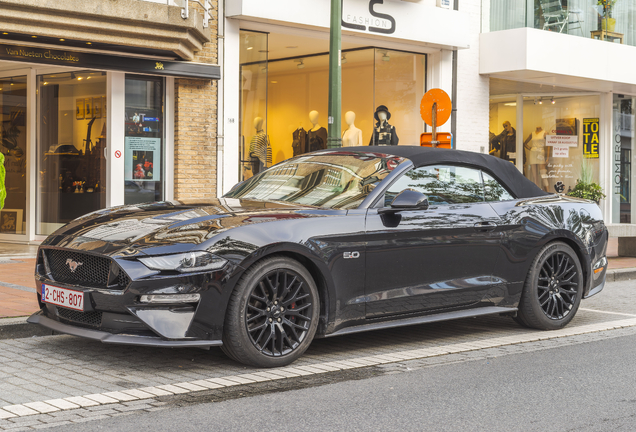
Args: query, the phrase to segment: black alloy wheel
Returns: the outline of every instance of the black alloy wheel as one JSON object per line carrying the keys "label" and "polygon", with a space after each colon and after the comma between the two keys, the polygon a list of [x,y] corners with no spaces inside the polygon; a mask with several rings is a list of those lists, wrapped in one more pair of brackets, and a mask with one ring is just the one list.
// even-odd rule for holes
{"label": "black alloy wheel", "polygon": [[562,328],[572,320],[578,309],[581,299],[584,286],[584,280],[581,266],[578,257],[572,248],[563,242],[552,242],[543,247],[534,260],[527,276],[520,302],[516,321],[525,326],[539,329],[550,330]]}
{"label": "black alloy wheel", "polygon": [[317,327],[320,308],[320,302],[316,286],[309,272],[298,261],[278,256],[260,261],[247,271],[235,288],[229,303],[224,327],[223,350],[236,361],[260,367],[274,367],[288,365],[302,355],[311,342]]}
{"label": "black alloy wheel", "polygon": [[252,288],[247,305],[248,309],[245,319],[245,324],[251,340],[254,346],[265,355],[274,356],[281,356],[286,355],[297,349],[305,338],[311,326],[313,305],[310,298],[310,294],[307,282],[297,273],[292,270],[284,269],[277,269],[268,273]]}
{"label": "black alloy wheel", "polygon": [[570,313],[577,299],[579,282],[580,277],[575,264],[572,259],[568,254],[560,252],[555,252],[544,261],[540,271],[537,285],[538,293],[538,300],[541,308],[548,318],[556,320],[562,319]]}

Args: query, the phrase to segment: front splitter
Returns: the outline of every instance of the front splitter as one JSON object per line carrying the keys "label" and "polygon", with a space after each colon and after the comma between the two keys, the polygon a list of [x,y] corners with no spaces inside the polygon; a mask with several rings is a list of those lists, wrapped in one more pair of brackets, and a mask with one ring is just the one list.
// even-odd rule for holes
{"label": "front splitter", "polygon": [[205,348],[222,345],[222,340],[167,340],[156,337],[149,337],[132,335],[114,334],[97,330],[93,330],[77,327],[59,322],[44,316],[40,310],[28,318],[27,322],[40,325],[56,332],[82,337],[103,342],[109,344],[115,344],[156,347],[181,348],[186,348],[190,347]]}

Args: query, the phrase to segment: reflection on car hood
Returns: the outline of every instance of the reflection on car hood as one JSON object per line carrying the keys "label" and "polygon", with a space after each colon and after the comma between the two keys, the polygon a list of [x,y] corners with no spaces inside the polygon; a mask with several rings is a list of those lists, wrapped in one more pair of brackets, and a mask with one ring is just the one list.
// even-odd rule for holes
{"label": "reflection on car hood", "polygon": [[101,253],[109,255],[132,256],[141,252],[152,253],[162,253],[162,249],[170,247],[170,252],[186,251],[224,231],[244,225],[291,219],[329,216],[331,212],[340,214],[342,211],[324,209],[308,206],[291,205],[285,203],[230,199],[222,198],[203,203],[198,202],[176,201],[123,206],[97,211],[76,219],[47,238],[43,245],[64,247]]}

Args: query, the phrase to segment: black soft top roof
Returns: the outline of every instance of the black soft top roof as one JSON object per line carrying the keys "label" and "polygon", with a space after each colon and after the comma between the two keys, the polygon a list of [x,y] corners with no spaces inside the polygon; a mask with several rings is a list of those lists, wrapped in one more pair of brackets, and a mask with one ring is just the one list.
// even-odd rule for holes
{"label": "black soft top roof", "polygon": [[523,176],[512,163],[490,155],[466,151],[404,145],[406,146],[370,146],[348,147],[333,150],[340,151],[368,153],[378,153],[402,157],[411,160],[416,167],[442,163],[471,166],[481,168],[492,175],[505,185],[517,198],[530,198],[539,196],[550,195],[532,182]]}

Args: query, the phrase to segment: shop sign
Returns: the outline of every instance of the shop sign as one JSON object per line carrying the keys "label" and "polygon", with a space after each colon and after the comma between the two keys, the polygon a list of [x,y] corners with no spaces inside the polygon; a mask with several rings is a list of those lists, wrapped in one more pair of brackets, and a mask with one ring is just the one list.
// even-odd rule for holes
{"label": "shop sign", "polygon": [[558,145],[554,145],[552,155],[556,158],[568,158],[569,156],[569,146],[565,145],[564,146]]}
{"label": "shop sign", "polygon": [[[468,15],[464,12],[436,6],[420,1],[368,0],[342,0],[342,30],[376,36],[382,36],[412,42],[421,42],[451,47],[468,48],[470,39]],[[252,0],[233,0],[226,3],[226,16],[245,21],[264,22],[270,24],[281,24],[290,27],[328,30],[330,26],[330,8],[325,6],[325,0],[278,0],[274,1]]]}
{"label": "shop sign", "polygon": [[[367,31],[386,34],[391,34],[395,32],[396,28],[396,21],[392,16],[386,13],[382,13],[375,10],[375,6],[384,4],[384,0],[369,0],[368,14],[362,14],[358,15],[354,14],[343,14],[342,19],[342,27],[356,30]],[[344,0],[340,1],[344,4]]]}
{"label": "shop sign", "polygon": [[599,118],[584,118],[583,121],[583,154],[585,158],[599,158]]}
{"label": "shop sign", "polygon": [[7,45],[0,45],[0,60],[7,60],[65,66],[70,66],[94,69],[110,70],[166,76],[208,79],[220,79],[220,67],[216,65],[210,65],[198,63],[146,59],[111,55],[94,54],[87,52],[76,52],[68,50],[59,50],[35,47]]}
{"label": "shop sign", "polygon": [[574,135],[546,135],[546,146],[564,147],[576,147],[578,144],[578,136]]}

